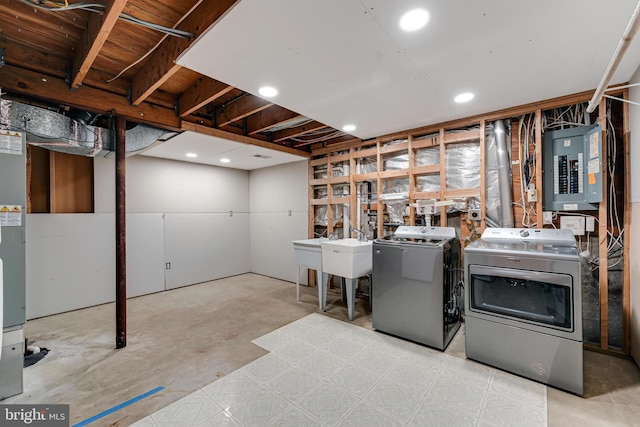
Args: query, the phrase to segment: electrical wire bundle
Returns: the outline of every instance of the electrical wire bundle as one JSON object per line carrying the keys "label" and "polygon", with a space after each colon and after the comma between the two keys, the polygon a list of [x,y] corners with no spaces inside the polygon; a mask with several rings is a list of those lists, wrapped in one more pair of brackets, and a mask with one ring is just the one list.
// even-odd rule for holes
{"label": "electrical wire bundle", "polygon": [[[73,10],[82,10],[97,13],[103,13],[106,7],[104,4],[83,2],[73,3],[70,4],[67,0],[60,2],[52,0],[22,0],[22,2],[43,10],[58,12]],[[129,22],[173,36],[185,39],[189,39],[195,36],[193,33],[164,26],[139,19],[125,13],[121,13],[119,18],[125,21]]]}

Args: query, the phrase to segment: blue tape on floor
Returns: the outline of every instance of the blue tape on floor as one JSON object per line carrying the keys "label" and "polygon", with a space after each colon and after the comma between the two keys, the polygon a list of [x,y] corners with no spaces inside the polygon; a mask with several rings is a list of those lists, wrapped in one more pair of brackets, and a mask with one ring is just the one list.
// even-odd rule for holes
{"label": "blue tape on floor", "polygon": [[73,425],[72,427],[83,427],[108,415],[126,407],[141,400],[154,394],[164,389],[165,388],[161,386],[156,388],[138,396],[111,408],[105,411],[87,419],[79,423]]}

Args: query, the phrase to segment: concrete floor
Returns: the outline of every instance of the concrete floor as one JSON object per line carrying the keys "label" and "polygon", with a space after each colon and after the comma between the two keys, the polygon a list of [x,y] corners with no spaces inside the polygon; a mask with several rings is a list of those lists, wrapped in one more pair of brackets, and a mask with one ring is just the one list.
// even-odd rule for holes
{"label": "concrete floor", "polygon": [[[7,399],[1,403],[23,403],[70,404],[71,425],[80,422],[160,386],[165,389],[92,423],[101,426],[126,426],[205,386],[266,354],[266,350],[251,343],[254,339],[314,312],[319,312],[315,288],[301,288],[301,303],[296,304],[294,284],[254,274],[247,274],[128,300],[128,319],[127,348],[115,351],[115,305],[109,304],[28,321],[25,334],[32,343],[51,350],[43,360],[24,370],[25,390],[23,394]],[[548,387],[548,426],[623,426],[640,425],[640,370],[631,360],[585,351],[585,397],[579,397]],[[326,315],[348,322],[345,307],[337,295],[329,295]],[[367,301],[358,299],[354,324],[371,329],[371,318]],[[464,328],[461,329],[445,352],[449,355],[464,358]]]}

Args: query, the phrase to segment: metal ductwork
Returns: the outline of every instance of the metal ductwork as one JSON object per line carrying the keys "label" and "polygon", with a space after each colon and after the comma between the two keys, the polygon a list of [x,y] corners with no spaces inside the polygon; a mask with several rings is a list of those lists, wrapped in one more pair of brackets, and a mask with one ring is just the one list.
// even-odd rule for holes
{"label": "metal ductwork", "polygon": [[499,192],[501,201],[500,206],[500,227],[510,228],[514,227],[513,206],[513,202],[512,193],[510,160],[507,141],[506,140],[506,132],[504,122],[498,119],[495,123],[495,132],[497,155],[497,164]]}
{"label": "metal ductwork", "polygon": [[[28,105],[13,101],[1,100],[0,126],[16,131],[25,132],[27,143],[51,150],[77,155],[92,157],[115,157],[115,138],[109,130],[108,124],[104,123],[106,117],[85,111],[71,110],[65,115],[44,108]],[[158,141],[165,141],[179,133],[166,130],[143,124],[136,124],[126,131],[126,154],[130,155],[145,149]],[[96,126],[99,122],[104,126]]]}

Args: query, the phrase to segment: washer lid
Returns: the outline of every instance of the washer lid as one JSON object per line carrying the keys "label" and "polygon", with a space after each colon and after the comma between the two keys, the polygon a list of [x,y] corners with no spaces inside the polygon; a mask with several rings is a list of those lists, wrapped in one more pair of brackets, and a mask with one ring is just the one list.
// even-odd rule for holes
{"label": "washer lid", "polygon": [[395,239],[415,239],[438,240],[448,239],[456,237],[456,232],[454,227],[438,227],[416,226],[398,226],[393,236]]}
{"label": "washer lid", "polygon": [[481,239],[487,242],[519,242],[537,244],[543,244],[557,246],[576,246],[576,239],[571,230],[565,229],[541,229],[519,228],[486,228],[481,237]]}

